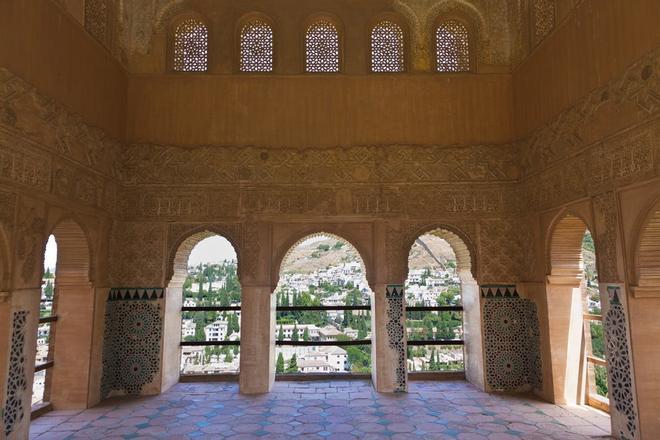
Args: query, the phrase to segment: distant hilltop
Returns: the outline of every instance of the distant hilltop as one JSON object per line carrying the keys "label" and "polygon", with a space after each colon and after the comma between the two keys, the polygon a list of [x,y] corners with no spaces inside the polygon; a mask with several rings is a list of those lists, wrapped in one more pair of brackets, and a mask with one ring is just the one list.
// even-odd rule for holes
{"label": "distant hilltop", "polygon": [[[283,263],[283,272],[310,273],[332,266],[336,266],[353,261],[359,261],[359,254],[346,242],[330,237],[311,240],[297,246]],[[455,262],[455,255],[450,245],[445,241],[435,237],[425,236],[424,238],[420,238],[412,248],[410,264],[410,269],[418,269],[431,268],[439,265],[446,266],[448,262]]]}

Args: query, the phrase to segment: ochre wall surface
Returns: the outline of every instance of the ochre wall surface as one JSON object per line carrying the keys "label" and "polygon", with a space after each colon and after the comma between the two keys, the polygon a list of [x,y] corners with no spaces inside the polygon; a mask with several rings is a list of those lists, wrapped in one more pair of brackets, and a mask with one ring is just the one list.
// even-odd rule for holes
{"label": "ochre wall surface", "polygon": [[98,43],[86,32],[80,23],[52,1],[38,0],[8,0],[0,2],[0,27],[2,34],[0,41],[0,67],[7,68],[27,81],[46,95],[56,100],[68,110],[81,115],[89,124],[100,127],[115,138],[123,138],[125,121],[126,91],[126,75],[122,66]]}
{"label": "ochre wall surface", "polygon": [[128,139],[132,142],[165,143],[192,145],[204,144],[237,146],[244,145],[300,147],[370,145],[405,143],[450,145],[504,142],[512,138],[511,101],[511,79],[509,75],[397,75],[391,76],[375,75],[357,76],[335,75],[294,76],[224,75],[174,75],[132,76],[129,81],[127,125]]}
{"label": "ochre wall surface", "polygon": [[593,89],[619,76],[628,66],[660,44],[660,3],[656,0],[641,0],[633,2],[626,0],[593,0],[581,2],[576,8],[559,26],[514,72],[515,122],[517,135],[522,138],[549,120]]}

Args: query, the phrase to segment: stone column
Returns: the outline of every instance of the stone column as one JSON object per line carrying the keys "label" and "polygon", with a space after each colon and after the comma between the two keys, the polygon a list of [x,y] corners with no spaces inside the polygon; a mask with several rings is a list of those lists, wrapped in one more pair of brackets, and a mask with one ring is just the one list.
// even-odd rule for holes
{"label": "stone column", "polygon": [[52,378],[50,396],[50,401],[54,409],[82,409],[87,407],[88,399],[90,367],[94,313],[94,292],[91,283],[80,284],[76,283],[67,284],[65,280],[58,279],[55,287],[57,300],[56,314],[58,318],[57,322],[52,326],[54,365],[52,371]]}
{"label": "stone column", "polygon": [[182,286],[183,282],[178,282],[172,281],[166,291],[164,304],[162,366],[162,373],[160,391],[161,393],[166,391],[174,385],[179,382],[181,365],[181,311],[183,299]]}
{"label": "stone column", "polygon": [[377,392],[407,392],[406,346],[405,315],[405,298],[403,284],[376,284],[376,290],[372,307],[372,379]]}
{"label": "stone column", "polygon": [[270,286],[242,286],[241,293],[241,323],[240,373],[239,378],[240,392],[244,394],[256,394],[269,392],[272,388],[275,378],[275,314],[276,300],[274,295],[272,295]]}
{"label": "stone column", "polygon": [[463,325],[465,346],[464,351],[465,360],[464,364],[466,379],[480,390],[485,391],[484,361],[481,301],[479,287],[469,271],[464,271],[468,273],[459,272],[459,276],[461,280],[461,289],[463,308]]}
{"label": "stone column", "polygon": [[9,300],[0,309],[8,319],[2,321],[0,333],[3,337],[1,345],[7,347],[6,355],[6,362],[1,367],[3,381],[6,385],[1,402],[3,410],[1,425],[3,430],[1,435],[5,435],[8,440],[28,438],[30,419],[32,388],[34,372],[36,349],[36,340],[39,315],[40,298],[41,292],[39,288],[13,290],[8,296]]}
{"label": "stone column", "polygon": [[94,291],[94,300],[93,323],[91,339],[92,341],[90,361],[89,387],[87,407],[93,407],[101,401],[101,384],[103,372],[103,346],[105,327],[105,320],[106,302],[108,297],[109,287],[97,287]]}
{"label": "stone column", "polygon": [[545,304],[547,312],[547,323],[541,327],[547,329],[546,341],[549,349],[553,384],[551,400],[557,404],[577,404],[579,400],[579,384],[581,357],[581,344],[574,341],[582,341],[583,322],[582,293],[581,284],[583,280],[578,276],[551,276],[547,277]]}

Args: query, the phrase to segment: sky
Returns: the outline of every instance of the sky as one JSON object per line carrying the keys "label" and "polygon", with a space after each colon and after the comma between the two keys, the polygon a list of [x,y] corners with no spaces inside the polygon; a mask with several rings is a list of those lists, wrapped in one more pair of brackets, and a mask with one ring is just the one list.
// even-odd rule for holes
{"label": "sky", "polygon": [[[237,260],[236,253],[228,240],[219,236],[213,236],[199,242],[192,251],[189,260],[189,266],[195,266],[201,263],[216,263],[228,260]],[[44,262],[44,270],[49,269],[53,272],[55,271],[57,256],[57,245],[54,236],[50,235],[46,248]]]}
{"label": "sky", "polygon": [[227,260],[237,260],[237,256],[235,250],[228,240],[223,237],[217,236],[212,236],[201,241],[194,247],[189,258],[188,266],[196,266],[202,263],[218,263]]}
{"label": "sky", "polygon": [[49,268],[51,272],[54,272],[55,270],[57,255],[57,245],[55,239],[53,235],[51,235],[46,245],[44,260],[44,271]]}

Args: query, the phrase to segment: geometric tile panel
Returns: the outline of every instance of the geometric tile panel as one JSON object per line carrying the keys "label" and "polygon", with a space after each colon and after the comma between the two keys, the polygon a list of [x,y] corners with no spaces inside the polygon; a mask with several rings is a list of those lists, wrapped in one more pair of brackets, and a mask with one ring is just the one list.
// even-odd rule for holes
{"label": "geometric tile panel", "polygon": [[630,352],[628,345],[626,317],[624,309],[619,299],[620,293],[619,287],[613,286],[608,286],[609,308],[604,318],[604,330],[607,347],[608,372],[610,389],[609,394],[611,401],[618,412],[625,417],[627,432],[619,432],[620,438],[635,438],[637,415],[633,393]]}
{"label": "geometric tile panel", "polygon": [[7,385],[6,406],[3,416],[4,430],[4,435],[7,436],[13,431],[16,424],[21,422],[25,415],[25,411],[23,403],[27,386],[24,351],[25,341],[25,327],[29,311],[14,312],[12,328],[12,334]]}
{"label": "geometric tile panel", "polygon": [[388,320],[386,326],[387,336],[388,334],[389,347],[397,353],[397,365],[395,369],[396,385],[395,392],[405,392],[407,388],[406,361],[406,344],[404,338],[405,334],[402,321],[403,317],[403,285],[386,285],[387,315]]}
{"label": "geometric tile panel", "polygon": [[499,391],[519,391],[531,389],[540,389],[542,385],[542,376],[540,346],[540,331],[536,304],[528,299],[520,298],[514,286],[482,286],[484,342],[487,384],[491,389]]}
{"label": "geometric tile panel", "polygon": [[162,327],[163,323],[161,301],[165,290],[161,288],[125,288],[123,289],[111,289],[106,306],[103,354],[103,372],[101,388],[101,395],[104,399],[113,391],[129,394],[140,394],[145,385],[152,383],[160,368]]}

